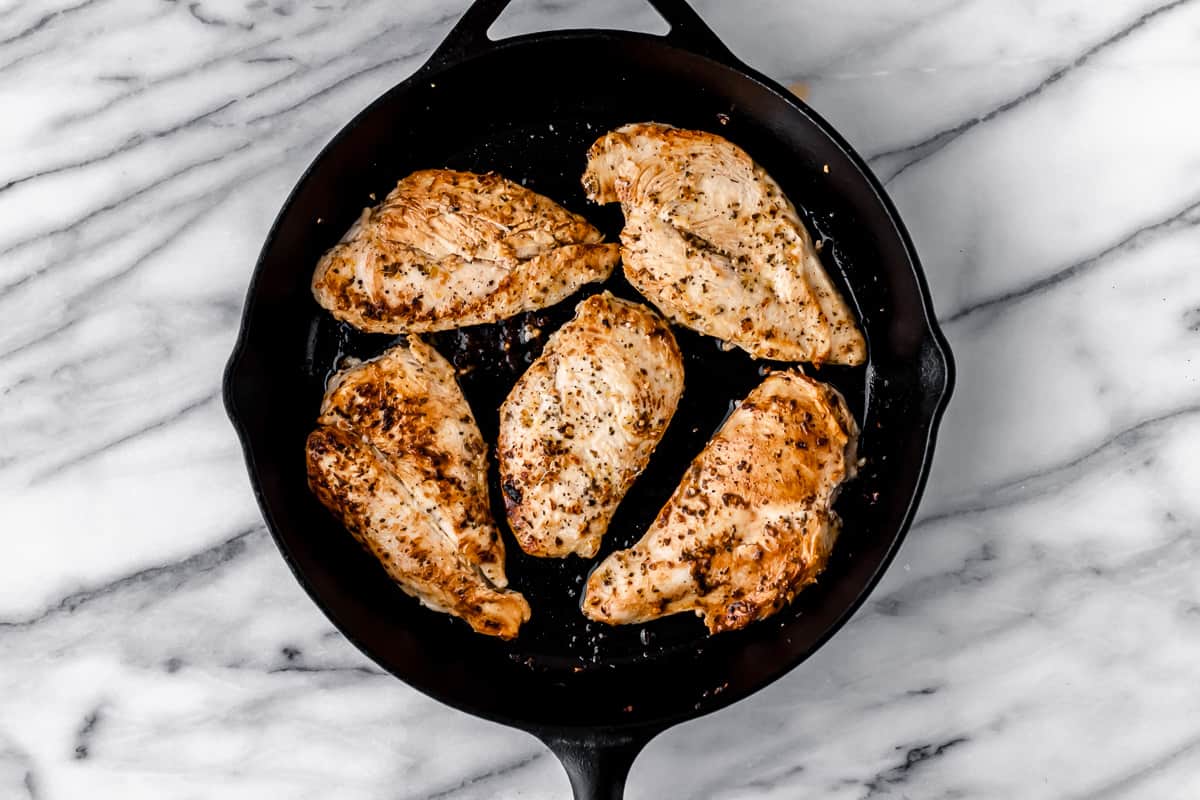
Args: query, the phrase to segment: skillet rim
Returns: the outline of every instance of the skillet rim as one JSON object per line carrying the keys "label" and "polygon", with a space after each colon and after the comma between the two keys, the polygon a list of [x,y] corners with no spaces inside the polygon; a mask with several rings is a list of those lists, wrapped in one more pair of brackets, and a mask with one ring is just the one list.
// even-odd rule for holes
{"label": "skillet rim", "polygon": [[[266,526],[290,571],[312,601],[341,634],[374,663],[410,687],[439,702],[478,717],[533,732],[594,730],[617,731],[644,730],[654,735],[674,725],[715,712],[768,687],[811,657],[845,626],[872,593],[892,563],[911,528],[929,478],[939,427],[954,389],[956,370],[950,346],[936,319],[928,283],[913,242],[895,206],[865,160],[825,119],[776,81],[749,66],[729,52],[700,52],[668,36],[607,29],[585,28],[530,33],[487,42],[480,50],[444,57],[442,44],[435,47],[426,61],[404,79],[381,93],[335,133],[301,174],[278,211],[261,248],[247,288],[238,333],[222,379],[222,401],[241,445],[251,485]],[[923,321],[922,342],[932,346],[928,354],[913,357],[919,364],[932,359],[940,369],[940,376],[921,382],[921,396],[933,405],[924,410],[916,428],[925,427],[918,473],[902,517],[876,567],[857,594],[803,654],[795,658],[775,661],[752,686],[707,695],[686,709],[647,717],[636,711],[620,722],[607,724],[549,724],[525,717],[516,717],[477,706],[440,687],[415,683],[374,657],[371,647],[349,632],[297,564],[263,494],[257,460],[235,396],[248,345],[250,323],[255,314],[264,264],[291,206],[316,169],[350,134],[392,96],[409,90],[412,85],[499,51],[582,39],[645,45],[707,61],[767,90],[786,105],[791,113],[803,116],[850,161],[884,213],[904,251],[920,299]]]}

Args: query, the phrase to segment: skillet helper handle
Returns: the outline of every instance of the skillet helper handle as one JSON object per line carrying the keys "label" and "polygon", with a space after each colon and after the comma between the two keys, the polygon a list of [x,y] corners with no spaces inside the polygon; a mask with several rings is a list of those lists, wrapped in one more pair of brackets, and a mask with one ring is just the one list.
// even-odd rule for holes
{"label": "skillet helper handle", "polygon": [[561,762],[568,775],[575,800],[622,800],[627,776],[638,754],[660,730],[654,729],[629,732],[594,732],[578,733],[538,732],[538,736]]}
{"label": "skillet helper handle", "polygon": [[493,41],[486,35],[488,30],[512,0],[476,0],[467,9],[421,69],[423,71],[452,64],[468,56],[487,50]]}
{"label": "skillet helper handle", "polygon": [[[443,67],[490,48],[495,43],[486,33],[512,0],[475,0],[421,69],[426,71]],[[664,20],[669,23],[670,29],[664,37],[666,41],[678,47],[729,65],[740,65],[738,60],[692,8],[686,0],[647,0]]]}
{"label": "skillet helper handle", "polygon": [[740,62],[725,45],[713,30],[707,25],[686,0],[648,0],[661,17],[670,24],[670,29],[665,36],[667,41],[679,47],[728,65],[740,65]]}

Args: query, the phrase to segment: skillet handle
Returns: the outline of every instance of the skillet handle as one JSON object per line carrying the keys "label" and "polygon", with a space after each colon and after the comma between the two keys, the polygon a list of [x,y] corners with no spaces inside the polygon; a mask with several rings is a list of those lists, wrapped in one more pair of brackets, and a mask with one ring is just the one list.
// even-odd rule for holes
{"label": "skillet handle", "polygon": [[577,731],[539,731],[535,733],[557,757],[567,772],[573,792],[574,800],[622,800],[627,776],[638,754],[662,728],[653,728],[619,732],[599,730]]}
{"label": "skillet handle", "polygon": [[[486,33],[512,0],[474,0],[420,71],[437,69],[488,49],[496,43]],[[670,24],[670,31],[662,38],[675,46],[732,66],[740,66],[740,62],[692,8],[686,0],[648,0],[660,16]]]}

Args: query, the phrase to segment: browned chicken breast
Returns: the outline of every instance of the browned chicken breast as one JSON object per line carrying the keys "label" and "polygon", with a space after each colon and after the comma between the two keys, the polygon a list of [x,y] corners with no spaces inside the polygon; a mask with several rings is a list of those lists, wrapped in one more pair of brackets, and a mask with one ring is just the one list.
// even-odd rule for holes
{"label": "browned chicken breast", "polygon": [[590,576],[582,609],[589,618],[613,624],[637,623],[689,610],[703,617],[710,633],[739,628],[777,612],[824,569],[840,526],[831,507],[840,484],[854,474],[857,427],[838,391],[796,372],[776,372],[753,390],[689,467],[681,483],[642,539],[632,548],[609,555]]}
{"label": "browned chicken breast", "polygon": [[673,321],[736,345],[758,358],[855,365],[865,361],[866,345],[852,313],[823,268],[806,228],[776,182],[741,149],[717,135],[651,123],[630,124],[607,134],[592,145],[583,182],[590,198],[600,203],[621,202],[627,220],[621,236],[624,271],[629,281]]}
{"label": "browned chicken breast", "polygon": [[647,463],[672,418],[684,386],[682,356],[666,322],[647,307],[617,298],[606,292],[581,301],[573,318],[550,338],[543,353],[520,379],[502,406],[498,446],[502,484],[510,524],[520,546],[531,555],[561,557],[574,553],[587,558],[595,555],[616,508]]}
{"label": "browned chicken breast", "polygon": [[313,276],[312,289],[317,302],[338,318],[366,331],[384,333],[427,332],[498,321],[519,313],[556,304],[587,283],[606,280],[619,260],[618,245],[602,243],[602,234],[581,217],[571,213],[549,199],[497,175],[427,169],[405,177],[377,208],[367,209],[338,244],[322,257]]}
{"label": "browned chicken breast", "polygon": [[379,357],[337,373],[328,387],[316,428],[308,438],[307,461],[310,486],[319,499],[380,562],[402,589],[432,609],[461,617],[478,632],[512,639],[531,611],[522,594],[505,590],[504,545],[490,515],[486,475],[486,447],[450,364],[422,340],[412,335]]}

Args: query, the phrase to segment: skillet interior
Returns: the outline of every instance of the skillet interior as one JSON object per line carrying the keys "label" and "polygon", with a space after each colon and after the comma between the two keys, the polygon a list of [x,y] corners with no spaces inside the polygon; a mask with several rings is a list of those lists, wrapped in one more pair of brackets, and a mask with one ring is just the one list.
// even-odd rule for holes
{"label": "skillet interior", "polygon": [[[865,595],[897,545],[923,482],[927,450],[949,379],[941,342],[928,320],[923,287],[906,238],[844,145],[793,99],[728,67],[671,46],[657,37],[611,32],[565,32],[506,41],[480,55],[400,85],[356,118],[317,160],[282,211],[263,252],[250,294],[242,336],[228,371],[227,404],[246,446],[253,479],[271,529],[301,582],[341,630],[376,662],[419,689],[472,713],[517,724],[608,725],[683,718],[724,705],[781,675],[822,644]],[[596,562],[529,559],[507,536],[509,580],[529,598],[535,615],[517,640],[507,644],[473,634],[463,623],[421,609],[394,585],[305,488],[303,447],[316,415],[325,380],[342,355],[373,356],[394,338],[359,334],[321,312],[308,292],[311,269],[364,207],[383,197],[404,173],[428,166],[497,171],[584,214],[614,240],[622,225],[619,210],[586,204],[579,181],[589,143],[611,127],[643,119],[711,130],[741,145],[777,179],[825,242],[824,262],[859,311],[871,350],[865,369],[822,368],[817,374],[843,391],[863,429],[860,451],[867,463],[837,503],[846,525],[831,562],[821,580],[776,617],[743,631],[709,638],[696,617],[682,615],[639,628],[589,625],[577,610],[583,578]],[[760,380],[760,366],[738,351],[724,352],[712,340],[675,328],[687,364],[687,392],[667,436],[613,521],[601,555],[636,541],[730,407]],[[494,443],[500,401],[555,327],[570,316],[581,294],[552,309],[500,324],[433,336],[431,342],[468,372],[461,382],[487,440]],[[502,528],[504,516],[493,463],[492,503]],[[544,335],[525,344],[517,332],[528,321]],[[636,296],[618,275],[606,287],[627,298]]]}

